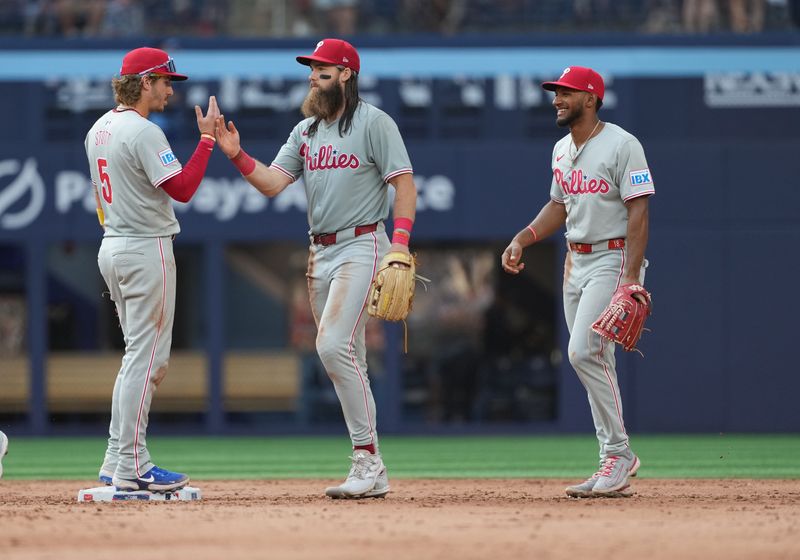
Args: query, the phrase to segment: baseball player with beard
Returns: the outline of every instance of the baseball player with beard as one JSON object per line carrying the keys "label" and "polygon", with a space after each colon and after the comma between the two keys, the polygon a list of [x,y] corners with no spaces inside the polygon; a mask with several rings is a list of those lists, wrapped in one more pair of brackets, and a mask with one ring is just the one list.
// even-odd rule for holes
{"label": "baseball player with beard", "polygon": [[[416,190],[409,157],[396,124],[386,113],[358,98],[359,55],[352,45],[340,39],[323,39],[311,55],[297,57],[298,62],[310,67],[309,84],[310,90],[301,108],[305,118],[295,127],[269,167],[251,158],[240,146],[240,136],[234,124],[219,117],[216,130],[219,146],[250,184],[267,196],[273,197],[302,176],[307,197],[310,244],[307,275],[310,303],[318,330],[316,349],[339,397],[353,447],[352,466],[344,483],[327,489],[325,494],[333,498],[383,497],[389,490],[387,472],[379,450],[375,406],[367,372],[365,337],[367,299],[378,264],[389,250],[407,253],[416,207]],[[391,206],[387,184],[395,189],[393,233],[391,244],[383,227]]]}
{"label": "baseball player with beard", "polygon": [[609,303],[618,286],[643,283],[647,261],[643,258],[648,238],[648,199],[654,192],[654,186],[642,146],[634,136],[614,124],[601,121],[597,115],[604,97],[604,82],[593,69],[573,66],[565,69],[558,81],[544,83],[542,88],[555,92],[553,104],[557,111],[557,125],[570,128],[570,133],[555,144],[551,164],[553,175],[549,201],[530,224],[515,236],[500,258],[507,273],[517,274],[523,269],[522,254],[524,248],[551,235],[565,225],[569,249],[565,264],[563,294],[565,315],[570,334],[569,359],[587,393],[600,447],[600,469],[582,483],[567,488],[566,493],[573,497],[631,495],[629,479],[638,471],[641,462],[631,449],[623,420],[622,405],[615,367],[614,345],[593,331],[592,325]]}
{"label": "baseball player with beard", "polygon": [[151,113],[163,111],[173,93],[172,82],[186,80],[187,76],[176,73],[174,61],[163,50],[144,47],[128,52],[123,59],[120,76],[112,80],[117,106],[100,117],[85,137],[85,146],[97,203],[98,218],[105,232],[98,255],[98,264],[116,308],[125,343],[125,353],[113,390],[108,445],[99,476],[102,482],[115,485],[119,490],[143,490],[162,492],[181,488],[190,481],[187,475],[160,468],[153,464],[145,442],[151,401],[156,389],[167,373],[172,336],[176,290],[176,270],[172,241],[180,229],[170,200],[189,201],[199,186],[215,143],[214,131],[219,111],[214,96],[210,97],[207,113],[195,106],[200,138],[194,153],[184,167],[175,156],[162,130],[147,118]]}

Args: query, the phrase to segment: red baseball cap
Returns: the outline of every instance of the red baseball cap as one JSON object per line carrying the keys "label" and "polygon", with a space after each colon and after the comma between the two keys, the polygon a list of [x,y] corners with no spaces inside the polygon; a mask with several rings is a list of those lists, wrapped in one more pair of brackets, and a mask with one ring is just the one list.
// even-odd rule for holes
{"label": "red baseball cap", "polygon": [[604,95],[604,82],[601,76],[597,72],[590,68],[577,66],[571,66],[564,69],[560,77],[557,81],[549,82],[545,82],[541,85],[545,90],[554,91],[558,85],[572,89],[596,94],[601,101]]}
{"label": "red baseball cap", "polygon": [[138,75],[143,76],[149,74],[154,74],[168,76],[177,81],[187,80],[188,76],[176,73],[175,65],[173,59],[164,51],[156,48],[142,47],[133,50],[127,53],[123,59],[120,75]]}
{"label": "red baseball cap", "polygon": [[355,48],[349,43],[343,40],[332,38],[327,38],[318,42],[316,48],[312,54],[307,56],[300,56],[296,57],[298,62],[308,66],[313,61],[349,68],[355,72],[360,72],[360,58]]}

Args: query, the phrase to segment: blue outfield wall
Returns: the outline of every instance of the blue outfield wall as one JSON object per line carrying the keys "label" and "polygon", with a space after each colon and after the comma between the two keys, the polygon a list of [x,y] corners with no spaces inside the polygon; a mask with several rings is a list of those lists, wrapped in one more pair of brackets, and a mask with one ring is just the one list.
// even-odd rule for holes
{"label": "blue outfield wall", "polygon": [[[561,133],[538,82],[555,76],[570,63],[595,63],[609,82],[609,97],[600,117],[623,126],[642,140],[656,184],[656,196],[651,200],[648,287],[654,295],[654,312],[641,346],[644,356],[617,352],[627,422],[631,431],[800,431],[796,397],[800,390],[800,369],[792,351],[800,306],[785,286],[800,277],[797,249],[800,245],[800,49],[794,36],[758,46],[736,43],[677,48],[674,44],[605,46],[605,50],[518,44],[421,45],[412,50],[385,43],[365,49],[362,91],[396,118],[405,135],[421,191],[415,238],[428,241],[505,241],[525,225],[548,199],[550,152]],[[0,243],[26,244],[32,254],[49,241],[99,239],[82,142],[83,132],[109,100],[106,75],[114,72],[124,45],[87,51],[7,51],[0,56],[0,101],[14,110],[0,147]],[[198,74],[198,80],[187,82],[180,108],[163,121],[179,157],[187,158],[194,146],[192,105],[212,92],[241,129],[249,153],[268,162],[297,119],[297,92],[304,89],[303,74],[284,59],[302,47],[279,44],[218,51],[209,56],[215,46],[200,45],[176,54],[179,70]],[[250,240],[304,240],[306,227],[303,191],[297,184],[275,199],[263,199],[240,178],[221,154],[214,154],[204,184],[191,204],[180,208],[181,239],[206,243],[219,252],[219,242]],[[558,428],[584,431],[591,423],[583,391],[566,362],[560,377]],[[561,346],[566,347],[566,332],[560,312]],[[31,342],[34,355],[44,349]],[[42,306],[33,293],[28,302]]]}

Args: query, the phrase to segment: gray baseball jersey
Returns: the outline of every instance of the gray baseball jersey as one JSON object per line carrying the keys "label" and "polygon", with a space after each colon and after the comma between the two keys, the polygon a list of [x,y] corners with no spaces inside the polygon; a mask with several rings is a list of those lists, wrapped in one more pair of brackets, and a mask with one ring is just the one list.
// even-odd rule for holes
{"label": "gray baseball jersey", "polygon": [[311,234],[335,232],[350,227],[378,222],[388,217],[389,201],[386,184],[392,177],[412,172],[410,160],[398,128],[391,117],[379,109],[362,101],[355,112],[350,132],[343,137],[339,136],[338,120],[332,123],[321,122],[316,134],[310,139],[306,133],[314,118],[304,119],[294,129],[270,166],[296,180],[303,175],[308,203],[308,218]]}
{"label": "gray baseball jersey", "polygon": [[[611,250],[605,242],[612,239],[626,238],[628,221],[627,201],[654,193],[654,183],[641,145],[635,137],[616,125],[606,122],[600,132],[576,150],[569,134],[555,145],[552,158],[553,179],[550,194],[552,200],[566,205],[568,242],[594,244],[591,253],[569,252],[564,276],[563,299],[566,320],[570,333],[568,355],[571,363],[587,391],[600,449],[601,460],[614,456],[622,456],[633,462],[633,456],[624,424],[622,405],[615,365],[615,346],[592,331],[591,326],[609,302],[625,271],[627,259],[627,248],[617,245]],[[639,281],[644,284],[645,260],[639,274]]]}
{"label": "gray baseball jersey", "polygon": [[625,237],[627,230],[627,211],[624,202],[636,197],[654,193],[654,183],[641,145],[635,137],[617,125],[605,123],[603,129],[595,136],[576,150],[570,133],[556,143],[552,157],[553,177],[550,194],[552,200],[566,205],[567,215],[567,238],[570,242],[591,243]]}
{"label": "gray baseball jersey", "polygon": [[182,166],[175,156],[162,130],[156,125],[132,109],[118,110],[114,109],[102,116],[88,132],[85,143],[92,181],[97,189],[105,217],[105,236],[162,237],[177,234],[180,230],[169,195],[158,187],[165,181],[181,172]]}

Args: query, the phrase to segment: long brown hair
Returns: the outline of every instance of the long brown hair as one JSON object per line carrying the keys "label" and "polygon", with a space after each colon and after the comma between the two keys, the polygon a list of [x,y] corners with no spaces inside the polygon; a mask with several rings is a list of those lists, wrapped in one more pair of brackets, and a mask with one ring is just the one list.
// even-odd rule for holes
{"label": "long brown hair", "polygon": [[122,105],[132,107],[140,100],[142,91],[141,84],[141,77],[137,75],[126,75],[112,79],[112,86],[114,91],[115,103]]}
{"label": "long brown hair", "polygon": [[[358,73],[352,72],[351,77],[345,82],[344,89],[344,97],[345,109],[339,121],[338,129],[340,137],[342,137],[349,132],[352,126],[352,121],[358,105],[361,101],[358,90]],[[322,117],[317,117],[308,130],[308,137],[314,136],[317,130]]]}
{"label": "long brown hair", "polygon": [[[138,75],[123,75],[123,76],[112,78],[112,87],[114,91],[115,103],[122,105],[132,107],[141,99],[142,89],[142,81],[143,77]],[[165,76],[149,75],[152,84]]]}

